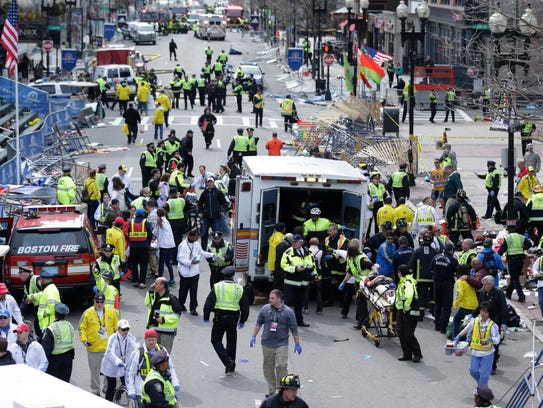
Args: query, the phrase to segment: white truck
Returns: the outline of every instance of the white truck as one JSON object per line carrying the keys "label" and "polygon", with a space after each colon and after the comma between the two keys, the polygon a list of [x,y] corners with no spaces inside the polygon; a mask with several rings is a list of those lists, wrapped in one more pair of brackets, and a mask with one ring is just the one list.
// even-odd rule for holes
{"label": "white truck", "polygon": [[347,238],[361,238],[366,230],[366,222],[368,179],[347,162],[307,157],[281,156],[253,156],[244,158],[242,175],[236,179],[236,197],[234,215],[233,241],[235,250],[235,262],[236,272],[245,274],[246,281],[272,281],[271,272],[267,264],[267,256],[268,240],[273,232],[276,223],[284,222],[289,232],[302,223],[292,217],[302,203],[309,200],[318,204],[322,212],[322,216],[341,225]]}

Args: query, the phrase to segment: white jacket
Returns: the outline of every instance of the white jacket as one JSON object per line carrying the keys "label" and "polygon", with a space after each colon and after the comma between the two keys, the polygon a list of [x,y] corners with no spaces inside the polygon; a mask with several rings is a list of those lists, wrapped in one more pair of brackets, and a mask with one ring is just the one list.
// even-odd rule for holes
{"label": "white jacket", "polygon": [[156,237],[157,243],[157,248],[175,248],[175,242],[170,222],[165,218],[167,217],[162,217],[162,227],[159,227],[157,223],[152,232],[154,237]]}
{"label": "white jacket", "polygon": [[42,346],[36,341],[32,341],[28,340],[30,341],[26,354],[23,351],[20,345],[16,343],[10,345],[8,349],[11,353],[13,358],[17,364],[25,364],[31,367],[39,370],[43,372],[47,371],[48,364],[48,360],[46,356],[45,352]]}
{"label": "white jacket", "polygon": [[[134,394],[141,396],[144,379],[139,372],[140,369],[140,348],[136,348],[132,353],[130,357],[128,369],[128,373],[126,377],[127,394]],[[174,387],[180,384],[176,372],[172,359],[169,359],[169,368],[171,376],[171,382]],[[147,354],[150,361],[152,355],[159,350],[153,350]],[[168,351],[163,346],[159,346],[161,350],[165,350],[169,355]],[[145,366],[145,359],[144,356],[141,365],[141,366]],[[144,351],[148,351],[144,343],[142,346]]]}
{"label": "white jacket", "polygon": [[17,334],[13,332],[17,326],[17,325],[11,322],[7,325],[8,329],[7,331],[0,329],[0,338],[6,338],[8,342],[8,347],[16,343],[17,338]]}
{"label": "white jacket", "polygon": [[[199,264],[203,261],[202,257],[209,258],[215,257],[213,253],[204,251],[200,245],[200,241],[196,241],[190,244],[186,238],[179,244],[177,257],[178,265],[178,271],[181,277],[185,277],[186,278],[195,276],[199,274]],[[200,262],[192,264],[193,259],[199,260]]]}
{"label": "white jacket", "polygon": [[[125,375],[125,368],[129,362],[129,358],[134,350],[138,347],[138,343],[135,337],[129,332],[124,338],[116,332],[109,337],[107,347],[101,365],[101,371],[105,376],[118,378]],[[119,363],[124,363],[124,367],[119,367]]]}
{"label": "white jacket", "polygon": [[11,313],[11,318],[15,320],[17,324],[23,323],[23,317],[21,311],[17,302],[11,294],[7,293],[4,300],[0,300],[0,310],[7,310]]}

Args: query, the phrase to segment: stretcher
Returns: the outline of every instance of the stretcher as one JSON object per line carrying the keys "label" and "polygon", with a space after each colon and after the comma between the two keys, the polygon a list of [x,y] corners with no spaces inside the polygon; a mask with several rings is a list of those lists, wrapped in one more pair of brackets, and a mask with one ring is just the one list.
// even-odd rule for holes
{"label": "stretcher", "polygon": [[363,337],[368,337],[373,341],[375,346],[379,347],[382,337],[392,337],[396,336],[394,318],[394,309],[396,286],[392,283],[376,283],[372,286],[367,286],[366,282],[360,285],[357,296],[363,296],[366,300],[367,307],[369,316],[366,324],[361,326],[361,332]]}

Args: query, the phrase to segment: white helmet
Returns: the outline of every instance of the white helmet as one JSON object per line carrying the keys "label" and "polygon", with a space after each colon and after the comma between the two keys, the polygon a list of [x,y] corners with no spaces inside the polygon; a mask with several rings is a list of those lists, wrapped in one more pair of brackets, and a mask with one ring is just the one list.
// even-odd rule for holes
{"label": "white helmet", "polygon": [[319,215],[321,214],[321,210],[317,207],[315,207],[311,209],[310,212],[311,215]]}

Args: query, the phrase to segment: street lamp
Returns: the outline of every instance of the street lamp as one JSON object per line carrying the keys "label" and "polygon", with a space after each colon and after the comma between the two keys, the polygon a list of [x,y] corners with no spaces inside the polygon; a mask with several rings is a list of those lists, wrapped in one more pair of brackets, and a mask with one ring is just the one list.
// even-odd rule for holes
{"label": "street lamp", "polygon": [[[355,18],[351,19],[351,12],[355,5],[356,5],[355,0],[345,0],[345,5],[348,11],[348,15],[346,27],[348,31],[347,56],[349,64],[353,67],[354,71],[352,78],[353,88],[353,95],[357,96],[357,69],[358,65],[357,56],[354,52],[352,33],[350,30],[350,26],[354,24],[357,35],[357,50],[360,49],[361,42],[361,38],[364,38],[367,28],[365,12],[369,7],[369,0],[359,0],[359,12],[362,16],[361,20],[358,17],[358,12],[355,13]],[[364,33],[362,37],[361,33]]]}
{"label": "street lamp", "polygon": [[396,9],[397,16],[400,20],[401,24],[401,42],[403,47],[407,41],[408,47],[410,79],[408,90],[409,104],[409,139],[408,158],[410,169],[412,174],[418,174],[418,161],[414,164],[413,155],[414,127],[414,110],[415,106],[414,89],[414,74],[416,62],[418,41],[424,48],[425,34],[425,29],[426,21],[430,15],[430,10],[426,0],[422,1],[417,8],[417,14],[420,21],[420,32],[415,32],[414,25],[410,31],[406,31],[406,22],[409,12],[408,8],[403,0],[401,0]]}
{"label": "street lamp", "polygon": [[313,39],[314,47],[313,58],[316,59],[316,68],[317,72],[316,87],[316,94],[321,95],[322,90],[325,80],[321,79],[324,75],[322,64],[322,42],[321,21],[322,15],[327,13],[327,0],[324,0],[322,8],[319,2],[318,8],[316,4],[316,0],[312,0],[313,19],[318,15],[317,26],[317,33],[318,39],[315,45],[315,39]]}
{"label": "street lamp", "polygon": [[[518,19],[518,7],[515,7],[515,14],[513,24],[509,25],[507,17],[500,11],[498,2],[498,10],[490,16],[489,21],[490,30],[495,42],[495,70],[496,78],[498,78],[500,66],[507,65],[510,69],[508,89],[505,90],[508,98],[513,90],[516,67],[518,65],[524,68],[526,75],[528,70],[530,55],[527,51],[530,41],[530,36],[535,34],[538,23],[537,19],[529,4],[522,16]],[[507,166],[508,188],[507,214],[508,218],[508,225],[515,223],[515,211],[513,211],[514,195],[515,161],[514,148],[514,135],[515,131],[519,130],[517,116],[510,101],[507,105],[507,121],[508,143]],[[524,46],[520,52],[518,47],[514,47],[507,53],[501,53],[500,38],[507,36],[514,39],[518,38],[519,33],[522,37]]]}

